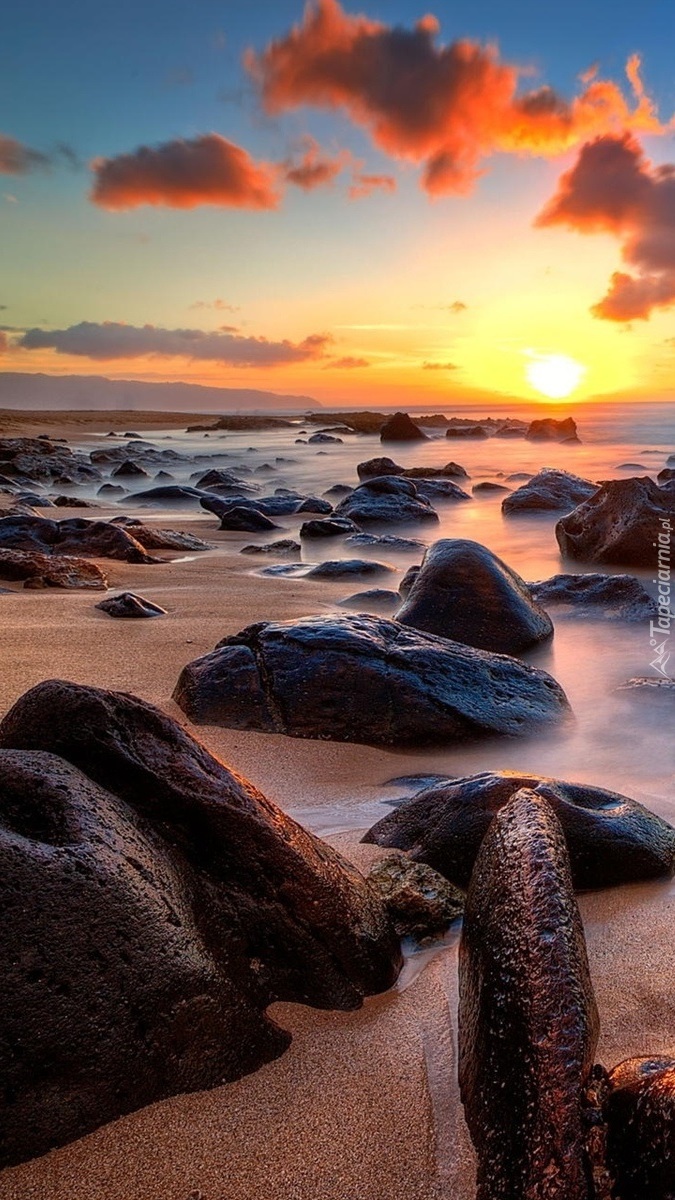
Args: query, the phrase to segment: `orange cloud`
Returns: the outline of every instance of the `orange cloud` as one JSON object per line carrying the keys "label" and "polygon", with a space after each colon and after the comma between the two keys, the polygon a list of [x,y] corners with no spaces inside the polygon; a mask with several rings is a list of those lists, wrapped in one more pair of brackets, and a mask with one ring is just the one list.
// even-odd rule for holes
{"label": "orange cloud", "polygon": [[15,175],[22,175],[34,170],[48,167],[50,161],[48,156],[27,146],[11,137],[0,134],[0,174]]}
{"label": "orange cloud", "polygon": [[323,369],[357,369],[366,368],[371,365],[369,360],[361,357],[346,356],[332,361]]}
{"label": "orange cloud", "polygon": [[163,358],[180,357],[240,367],[269,367],[323,358],[333,338],[324,334],[313,334],[296,344],[286,340],[274,342],[262,337],[244,336],[231,332],[208,332],[192,329],[165,329],[149,325],[140,327],[114,322],[85,322],[60,330],[47,330],[36,328],[28,330],[16,344],[26,350],[54,349],[57,353],[104,361],[152,356]]}
{"label": "orange cloud", "polygon": [[652,132],[663,130],[653,104],[643,89],[636,55],[626,67],[633,96],[627,100],[618,84],[590,77],[579,96],[569,102],[547,87],[518,94],[521,69],[501,61],[496,47],[465,40],[438,46],[439,23],[433,15],[422,18],[411,30],[389,26],[365,16],[348,15],[337,0],[309,0],[302,22],[259,54],[249,50],[244,60],[258,87],[266,110],[273,114],[305,105],[345,110],[354,122],[369,132],[375,144],[391,156],[423,165],[423,186],[432,195],[469,192],[486,156],[498,151],[546,155],[558,154],[592,135],[621,127]]}
{"label": "orange cloud", "polygon": [[347,154],[343,153],[334,158],[330,158],[322,152],[321,148],[314,138],[307,136],[303,143],[304,149],[301,159],[295,163],[289,161],[283,165],[284,177],[286,181],[306,191],[310,191],[316,188],[332,184],[344,168],[349,158]]}
{"label": "orange cloud", "polygon": [[358,173],[353,176],[353,180],[348,192],[349,199],[359,199],[368,197],[377,190],[393,193],[396,189],[396,179],[389,175],[382,175]]}
{"label": "orange cloud", "polygon": [[655,309],[675,304],[675,165],[656,166],[647,159],[638,140],[628,132],[598,138],[583,147],[574,166],[560,177],[556,193],[538,216],[536,223],[539,227],[565,225],[582,233],[611,232],[622,238],[622,257],[636,274],[617,271],[612,276],[607,294],[591,311],[598,317],[622,322],[648,318]]}
{"label": "orange cloud", "polygon": [[129,209],[143,205],[160,205],[182,209],[191,209],[201,205],[255,209],[275,209],[280,201],[277,169],[268,163],[256,163],[245,150],[213,132],[191,140],[179,139],[151,147],[143,146],[128,154],[94,160],[92,167],[95,179],[90,198],[96,205],[109,210]]}
{"label": "orange cloud", "polygon": [[6,333],[0,331],[0,355],[1,355],[7,352],[9,348],[9,342]]}

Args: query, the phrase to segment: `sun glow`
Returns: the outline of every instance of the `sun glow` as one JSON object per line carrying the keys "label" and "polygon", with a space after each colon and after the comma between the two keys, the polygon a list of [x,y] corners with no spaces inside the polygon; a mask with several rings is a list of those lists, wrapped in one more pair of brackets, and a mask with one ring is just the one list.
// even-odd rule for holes
{"label": "sun glow", "polygon": [[530,353],[530,360],[527,365],[525,373],[528,381],[534,389],[550,399],[559,399],[567,397],[578,387],[587,371],[586,366],[576,360],[564,355],[551,354],[547,355]]}

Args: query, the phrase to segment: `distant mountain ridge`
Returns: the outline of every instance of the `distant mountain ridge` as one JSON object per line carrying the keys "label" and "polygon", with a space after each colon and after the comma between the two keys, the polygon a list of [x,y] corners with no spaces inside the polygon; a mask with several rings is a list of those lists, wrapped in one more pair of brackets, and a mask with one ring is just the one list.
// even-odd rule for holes
{"label": "distant mountain ridge", "polygon": [[42,373],[0,372],[0,407],[25,409],[94,410],[108,411],[127,409],[208,413],[231,412],[291,412],[322,408],[320,402],[309,396],[280,394],[263,390],[225,388],[177,382],[152,382],[110,379],[100,376],[54,376]]}

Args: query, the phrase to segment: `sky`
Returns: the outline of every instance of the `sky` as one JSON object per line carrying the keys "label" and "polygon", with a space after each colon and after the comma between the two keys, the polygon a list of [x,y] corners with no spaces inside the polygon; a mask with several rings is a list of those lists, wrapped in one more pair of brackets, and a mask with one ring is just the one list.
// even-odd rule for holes
{"label": "sky", "polygon": [[675,76],[672,68],[675,10],[671,0],[570,0],[556,7],[520,0],[423,1],[251,0],[246,5],[225,0],[122,0],[106,6],[78,0],[36,0],[6,13],[0,48],[0,370],[203,383],[310,395],[329,403],[429,405],[502,398],[672,397],[675,386]]}

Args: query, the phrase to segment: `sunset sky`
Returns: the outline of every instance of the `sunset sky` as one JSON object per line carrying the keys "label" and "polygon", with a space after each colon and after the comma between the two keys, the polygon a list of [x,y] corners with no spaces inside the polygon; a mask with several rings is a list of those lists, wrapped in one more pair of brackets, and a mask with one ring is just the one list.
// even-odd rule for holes
{"label": "sunset sky", "polygon": [[1,368],[7,371],[102,374],[115,378],[187,381],[312,395],[325,402],[425,405],[514,396],[532,399],[567,389],[575,400],[597,395],[666,396],[675,389],[675,80],[675,7],[670,0],[570,0],[554,6],[520,0],[458,0],[448,3],[315,0],[305,8],[300,0],[134,0],[105,5],[77,0],[37,0],[4,16],[0,57]]}

